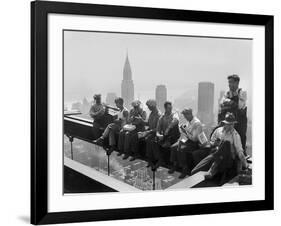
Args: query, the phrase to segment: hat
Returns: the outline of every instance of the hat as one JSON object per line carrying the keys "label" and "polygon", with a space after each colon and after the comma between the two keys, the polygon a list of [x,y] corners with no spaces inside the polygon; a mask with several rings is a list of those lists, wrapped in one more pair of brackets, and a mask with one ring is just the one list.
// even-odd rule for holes
{"label": "hat", "polygon": [[142,105],[140,104],[142,103],[138,100],[136,100],[131,103],[131,105],[134,107]]}
{"label": "hat", "polygon": [[181,113],[184,115],[187,114],[192,114],[192,109],[190,108],[184,108]]}
{"label": "hat", "polygon": [[155,100],[154,99],[151,99],[147,100],[146,104],[147,106],[156,107],[157,104]]}
{"label": "hat", "polygon": [[101,99],[101,94],[96,94],[92,97],[95,99]]}
{"label": "hat", "polygon": [[225,116],[225,120],[221,121],[225,124],[233,124],[237,123],[237,120],[236,122],[235,117],[233,113],[227,112]]}

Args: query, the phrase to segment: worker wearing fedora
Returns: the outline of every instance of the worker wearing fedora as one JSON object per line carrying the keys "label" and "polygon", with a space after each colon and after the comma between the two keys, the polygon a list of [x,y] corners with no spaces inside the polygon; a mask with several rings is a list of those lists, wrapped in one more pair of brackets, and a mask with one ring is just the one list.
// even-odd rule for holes
{"label": "worker wearing fedora", "polygon": [[233,113],[226,113],[224,121],[222,119],[223,126],[216,129],[211,137],[210,144],[214,151],[196,165],[192,171],[192,175],[200,171],[208,171],[205,176],[208,180],[218,173],[233,172],[236,174],[241,171],[243,166],[247,169],[248,165],[244,156],[240,136],[234,127],[237,122]]}

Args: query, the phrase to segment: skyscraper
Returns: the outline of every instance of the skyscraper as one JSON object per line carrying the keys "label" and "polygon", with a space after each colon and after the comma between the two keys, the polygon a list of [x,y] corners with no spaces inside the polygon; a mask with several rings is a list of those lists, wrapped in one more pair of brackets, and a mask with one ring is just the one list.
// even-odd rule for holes
{"label": "skyscraper", "polygon": [[157,103],[158,108],[160,109],[163,114],[164,110],[164,102],[167,101],[167,89],[165,85],[158,85],[156,88],[155,94],[155,98]]}
{"label": "skyscraper", "polygon": [[[162,190],[162,182],[160,178],[155,178],[155,190]],[[146,190],[153,190],[153,179],[150,179],[146,182],[147,186]]]}
{"label": "skyscraper", "polygon": [[127,53],[125,62],[123,70],[123,78],[121,86],[121,95],[124,100],[124,105],[128,108],[134,99],[134,84],[132,78],[132,72],[128,56],[128,53]]}
{"label": "skyscraper", "polygon": [[110,105],[111,106],[115,106],[115,100],[117,97],[116,93],[110,92],[108,94],[107,92],[106,100],[106,104]]}
{"label": "skyscraper", "polygon": [[206,125],[212,125],[214,122],[214,84],[210,82],[200,82],[198,88],[198,111],[197,115],[200,120]]}
{"label": "skyscraper", "polygon": [[148,174],[147,173],[147,168],[145,167],[143,168],[141,168],[136,171],[137,173],[137,175],[135,181],[134,186],[142,190],[145,190],[147,186],[146,182]]}
{"label": "skyscraper", "polygon": [[81,112],[84,114],[88,114],[90,109],[90,104],[86,98],[85,96],[82,101]]}

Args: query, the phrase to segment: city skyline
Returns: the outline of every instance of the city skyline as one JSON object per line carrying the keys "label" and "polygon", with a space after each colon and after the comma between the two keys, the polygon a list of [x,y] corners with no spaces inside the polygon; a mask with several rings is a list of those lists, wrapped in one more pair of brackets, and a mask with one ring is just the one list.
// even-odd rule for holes
{"label": "city skyline", "polygon": [[[204,81],[208,81],[215,84],[214,99],[218,100],[220,90],[227,90],[228,86],[226,76],[233,73],[239,74],[241,78],[241,87],[245,90],[247,90],[249,102],[251,103],[252,51],[252,40],[232,40],[213,38],[182,37],[174,36],[169,37],[153,35],[125,34],[112,34],[92,32],[81,32],[67,31],[64,36],[65,54],[64,64],[65,72],[65,102],[75,101],[80,100],[84,97],[91,98],[94,93],[101,93],[104,99],[108,92],[114,92],[117,96],[121,96],[120,83],[123,77],[124,61],[128,51],[130,60],[130,66],[133,72],[134,88],[134,96],[141,99],[144,103],[146,99],[155,98],[155,89],[157,85],[165,84],[168,91],[167,99],[173,101],[181,97],[184,93],[193,91],[192,99],[197,98],[197,83]],[[217,108],[216,103],[214,108]]]}

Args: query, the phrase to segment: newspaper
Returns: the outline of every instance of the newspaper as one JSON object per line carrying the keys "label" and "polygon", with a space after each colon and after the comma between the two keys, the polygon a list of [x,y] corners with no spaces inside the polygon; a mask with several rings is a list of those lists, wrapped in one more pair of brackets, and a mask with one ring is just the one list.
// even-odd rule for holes
{"label": "newspaper", "polygon": [[205,134],[204,131],[202,132],[198,135],[198,139],[199,141],[202,145],[207,143],[208,141],[208,139]]}

